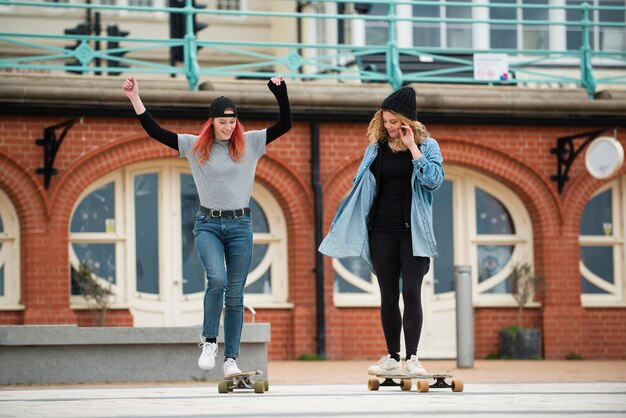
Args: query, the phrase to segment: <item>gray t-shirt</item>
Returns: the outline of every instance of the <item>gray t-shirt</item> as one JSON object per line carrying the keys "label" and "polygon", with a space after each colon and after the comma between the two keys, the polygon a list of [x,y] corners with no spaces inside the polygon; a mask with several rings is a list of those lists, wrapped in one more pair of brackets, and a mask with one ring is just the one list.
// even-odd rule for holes
{"label": "gray t-shirt", "polygon": [[258,159],[266,152],[266,129],[254,131],[249,131],[244,133],[245,145],[245,153],[240,161],[235,162],[230,155],[228,146],[229,140],[215,140],[212,146],[210,158],[200,165],[197,160],[198,156],[191,151],[198,137],[190,134],[178,134],[178,142],[179,154],[181,158],[187,158],[190,166],[200,200],[200,204],[206,208],[220,210],[230,210],[248,207],[253,187],[256,167]]}

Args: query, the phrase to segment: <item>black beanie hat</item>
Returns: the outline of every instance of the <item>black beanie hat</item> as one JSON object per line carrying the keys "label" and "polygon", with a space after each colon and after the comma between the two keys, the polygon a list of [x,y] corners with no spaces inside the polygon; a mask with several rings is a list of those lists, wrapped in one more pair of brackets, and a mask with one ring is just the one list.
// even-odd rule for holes
{"label": "black beanie hat", "polygon": [[390,95],[384,99],[380,107],[382,109],[388,109],[400,114],[411,120],[417,120],[416,95],[414,89],[407,87],[403,87]]}
{"label": "black beanie hat", "polygon": [[[209,110],[209,118],[226,117],[237,117],[237,109],[235,103],[231,99],[224,96],[219,96],[221,97],[216,98],[211,102]],[[225,110],[229,108],[233,110],[234,114],[230,113],[224,114]]]}

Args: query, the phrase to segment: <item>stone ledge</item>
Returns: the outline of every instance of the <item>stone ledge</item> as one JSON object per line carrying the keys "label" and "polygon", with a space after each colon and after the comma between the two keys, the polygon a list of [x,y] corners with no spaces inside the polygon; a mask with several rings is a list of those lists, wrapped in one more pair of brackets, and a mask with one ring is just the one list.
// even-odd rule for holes
{"label": "stone ledge", "polygon": [[[0,326],[0,384],[89,383],[120,382],[165,381],[220,380],[223,375],[220,365],[223,358],[223,329],[220,328],[218,359],[218,366],[210,372],[199,369],[196,362],[201,350],[197,347],[201,327],[119,328],[83,328],[72,325],[34,325],[30,326]],[[270,323],[245,323],[242,331],[241,348],[238,364],[241,369],[258,369],[264,372],[267,379],[267,344],[270,340]]]}
{"label": "stone ledge", "polygon": [[[74,325],[22,325],[18,326],[0,326],[0,346],[81,345],[100,344],[104,345],[125,344],[159,344],[198,343],[201,330],[199,326],[189,327],[81,327]],[[270,323],[256,323],[254,324],[245,324],[241,339],[241,343],[254,342],[262,342],[266,343],[270,341]],[[221,327],[218,342],[223,343],[223,331]]]}
{"label": "stone ledge", "polygon": [[[505,115],[554,117],[595,116],[623,118],[626,107],[626,89],[616,87],[601,92],[596,100],[590,100],[583,88],[540,88],[516,86],[490,86],[466,84],[415,83],[410,85],[417,91],[417,105],[419,113],[450,115],[501,114]],[[0,76],[0,106],[77,106],[88,107],[93,106],[104,109],[131,109],[128,101],[121,91],[122,77],[89,76],[77,77],[58,75],[44,77],[35,75],[15,75]],[[206,88],[198,91],[189,91],[183,80],[157,79],[139,79],[142,98],[148,109],[176,109],[186,111],[199,108],[206,109],[214,96],[223,95],[233,98],[243,112],[269,113],[275,114],[275,99],[269,92],[263,80],[221,80]],[[296,80],[288,80],[290,102],[294,113],[308,114],[312,112],[331,115],[366,115],[368,119],[391,90],[390,85],[375,83],[354,84],[331,82],[307,82]]]}

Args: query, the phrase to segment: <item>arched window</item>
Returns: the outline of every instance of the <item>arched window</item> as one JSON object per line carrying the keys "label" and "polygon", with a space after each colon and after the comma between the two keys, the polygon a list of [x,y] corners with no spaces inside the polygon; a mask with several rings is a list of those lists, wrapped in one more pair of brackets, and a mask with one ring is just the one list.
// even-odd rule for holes
{"label": "arched window", "polygon": [[581,278],[581,301],[584,306],[603,306],[624,305],[625,284],[624,271],[626,263],[626,258],[624,246],[624,229],[626,221],[626,176],[605,185],[590,198],[585,207],[579,225],[580,260],[579,262]]}
{"label": "arched window", "polygon": [[[193,325],[202,323],[202,301],[206,283],[204,269],[197,253],[192,230],[199,201],[193,179],[186,162],[174,160],[170,162],[163,161],[133,165],[98,180],[81,195],[73,212],[70,225],[70,259],[72,275],[76,273],[80,261],[86,261],[103,284],[110,283],[115,296],[115,307],[130,307],[136,326]],[[250,204],[254,223],[253,258],[245,292],[247,304],[257,307],[286,307],[288,291],[286,223],[280,207],[269,191],[260,185],[255,183]],[[86,308],[77,286],[72,285],[72,308]]]}
{"label": "arched window", "polygon": [[19,224],[17,214],[7,195],[0,189],[0,310],[9,310],[24,309],[21,304],[20,283],[20,261]]}
{"label": "arched window", "polygon": [[254,232],[253,240],[254,244],[253,255],[249,274],[246,285],[245,293],[246,302],[257,307],[285,307],[288,299],[287,236],[286,223],[283,212],[278,203],[271,193],[259,183],[255,183],[253,190],[253,196],[250,203]]}
{"label": "arched window", "polygon": [[473,171],[454,166],[446,166],[446,180],[442,188],[436,192],[433,210],[439,216],[434,216],[435,231],[441,255],[434,260],[435,294],[454,291],[454,265],[470,265],[472,274],[474,301],[474,306],[514,306],[515,302],[510,293],[511,289],[509,278],[513,266],[518,263],[526,263],[533,264],[532,245],[532,229],[529,215],[523,203],[509,188],[486,176]]}
{"label": "arched window", "polygon": [[70,226],[70,262],[72,306],[77,307],[84,306],[84,302],[80,296],[80,290],[75,279],[81,262],[86,262],[98,281],[104,286],[110,286],[115,296],[115,305],[122,305],[126,303],[127,297],[127,288],[123,285],[125,269],[123,263],[126,246],[123,206],[118,203],[123,201],[123,184],[121,172],[104,177],[92,184],[79,199],[71,217]]}

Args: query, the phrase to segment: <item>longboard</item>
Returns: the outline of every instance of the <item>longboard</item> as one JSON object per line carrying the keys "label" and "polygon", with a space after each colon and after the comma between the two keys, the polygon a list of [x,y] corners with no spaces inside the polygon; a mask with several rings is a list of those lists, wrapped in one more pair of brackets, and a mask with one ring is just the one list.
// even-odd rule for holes
{"label": "longboard", "polygon": [[[377,379],[368,379],[368,390],[373,391],[377,391],[382,386],[399,386],[404,391],[411,391],[413,379],[417,381],[416,388],[418,392],[427,392],[432,388],[449,388],[454,392],[462,392],[464,388],[463,382],[458,379],[451,379],[454,375],[448,374],[434,374],[414,376],[406,374],[376,374]],[[434,380],[433,384],[429,384],[430,380]],[[445,380],[450,379],[450,383]],[[384,379],[382,382],[378,379]]]}
{"label": "longboard", "polygon": [[257,370],[252,371],[243,371],[239,373],[224,376],[224,380],[218,381],[218,393],[226,393],[241,389],[253,389],[255,393],[263,393],[269,390],[269,382],[266,380],[250,380],[251,376],[261,375],[263,371]]}

